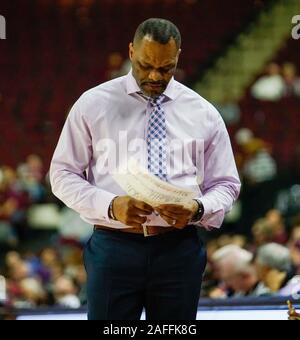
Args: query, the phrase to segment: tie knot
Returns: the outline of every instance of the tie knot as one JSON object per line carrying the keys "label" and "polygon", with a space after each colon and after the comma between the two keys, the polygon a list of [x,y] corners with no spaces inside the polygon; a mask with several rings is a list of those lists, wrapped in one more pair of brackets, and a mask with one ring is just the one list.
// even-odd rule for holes
{"label": "tie knot", "polygon": [[149,99],[151,106],[156,106],[161,105],[165,97],[163,96],[165,95],[160,95],[160,96],[152,98]]}

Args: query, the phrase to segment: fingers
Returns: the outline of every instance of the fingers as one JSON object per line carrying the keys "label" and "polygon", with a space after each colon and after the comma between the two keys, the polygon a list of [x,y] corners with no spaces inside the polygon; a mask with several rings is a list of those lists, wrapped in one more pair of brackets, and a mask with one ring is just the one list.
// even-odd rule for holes
{"label": "fingers", "polygon": [[171,204],[164,204],[155,208],[155,209],[160,215],[168,224],[180,229],[185,227],[188,223],[192,216],[192,211],[189,210],[185,208],[181,205]]}
{"label": "fingers", "polygon": [[131,202],[129,202],[133,205],[132,206],[142,211],[143,213],[150,214],[153,212],[153,207],[146,203],[145,202],[134,199],[133,198]]}
{"label": "fingers", "polygon": [[165,205],[161,205],[157,207],[156,206],[156,210],[160,210],[167,211],[173,214],[178,215],[187,215],[192,212],[191,211],[185,208],[181,205],[171,204],[163,204]]}
{"label": "fingers", "polygon": [[127,225],[139,224],[139,226],[147,221],[147,217],[145,216],[152,214],[153,208],[148,204],[141,201],[135,199],[129,196],[119,196],[114,199],[112,208],[115,219]]}
{"label": "fingers", "polygon": [[137,227],[142,228],[144,223],[146,222],[147,218],[143,216],[131,216],[126,219],[125,224],[131,227]]}
{"label": "fingers", "polygon": [[174,219],[189,218],[187,217],[191,216],[191,212],[189,211],[185,211],[180,213],[176,213],[171,211],[159,209],[156,208],[155,210],[161,215],[163,214],[164,215]]}
{"label": "fingers", "polygon": [[134,223],[143,224],[147,221],[147,217],[143,216],[135,215],[130,215],[132,216],[128,216],[128,218],[126,222],[128,222],[125,224]]}
{"label": "fingers", "polygon": [[132,214],[137,215],[150,215],[153,213],[148,211],[147,211],[137,208],[134,207],[132,211]]}
{"label": "fingers", "polygon": [[[114,210],[114,214],[117,220],[129,226],[136,227],[141,227],[147,220],[147,215],[154,213],[154,208],[148,204],[142,201],[133,198],[129,196],[121,196],[116,198],[113,206]],[[155,211],[170,225],[181,229],[187,225],[192,216],[192,212],[181,205],[175,204],[164,204],[155,208]]]}
{"label": "fingers", "polygon": [[158,208],[166,210],[175,211],[175,212],[178,211],[179,208],[180,210],[184,208],[182,205],[172,204],[162,204],[158,206]]}
{"label": "fingers", "polygon": [[160,216],[170,225],[174,225],[176,222],[176,220],[172,218],[171,218],[168,216],[161,214]]}
{"label": "fingers", "polygon": [[170,225],[180,229],[184,227],[188,224],[189,219],[187,218],[175,219],[171,217],[164,214],[159,215]]}

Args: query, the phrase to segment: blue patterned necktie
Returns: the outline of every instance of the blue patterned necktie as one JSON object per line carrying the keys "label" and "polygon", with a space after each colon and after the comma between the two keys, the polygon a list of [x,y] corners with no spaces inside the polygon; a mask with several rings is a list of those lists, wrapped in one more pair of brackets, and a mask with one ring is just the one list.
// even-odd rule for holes
{"label": "blue patterned necktie", "polygon": [[164,99],[164,95],[149,99],[150,104],[152,109],[150,115],[148,126],[147,135],[148,164],[148,171],[157,176],[161,179],[165,181],[167,180],[167,141],[166,124],[165,113],[161,105]]}

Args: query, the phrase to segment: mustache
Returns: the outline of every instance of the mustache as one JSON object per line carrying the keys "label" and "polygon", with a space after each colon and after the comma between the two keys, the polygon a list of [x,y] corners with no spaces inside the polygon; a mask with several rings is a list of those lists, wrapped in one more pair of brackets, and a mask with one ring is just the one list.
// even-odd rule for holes
{"label": "mustache", "polygon": [[142,82],[142,85],[148,84],[151,85],[159,85],[164,86],[167,84],[164,82],[157,82],[146,81]]}

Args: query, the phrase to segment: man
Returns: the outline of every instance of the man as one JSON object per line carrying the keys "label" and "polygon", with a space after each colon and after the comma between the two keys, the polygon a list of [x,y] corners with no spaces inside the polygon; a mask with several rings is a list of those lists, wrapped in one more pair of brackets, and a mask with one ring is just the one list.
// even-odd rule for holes
{"label": "man", "polygon": [[[95,225],[95,230],[85,249],[84,256],[88,277],[87,287],[89,319],[139,319],[145,307],[147,320],[180,319],[195,319],[203,274],[206,263],[206,253],[197,236],[195,225],[201,225],[208,229],[221,226],[225,212],[229,211],[239,192],[240,184],[227,131],[219,114],[211,105],[197,94],[173,79],[181,50],[181,37],[177,27],[171,22],[161,19],[149,19],[139,26],[129,47],[129,56],[132,63],[132,71],[127,76],[115,79],[86,92],[73,107],[66,122],[52,161],[51,170],[51,181],[54,194],[76,211],[87,221]],[[129,142],[140,140],[146,141],[144,154],[149,172],[174,185],[195,191],[195,199],[190,202],[190,210],[179,205],[167,204],[154,208],[125,194],[114,180],[110,171],[103,171],[106,165],[118,154],[122,159],[127,138]],[[168,150],[173,138],[191,145],[203,146],[203,161],[200,165],[196,158],[202,152],[188,149],[183,160],[177,154]],[[173,148],[181,151],[185,148],[180,144]],[[203,173],[197,170],[203,166]],[[131,151],[129,145],[125,152]]]}
{"label": "man", "polygon": [[247,296],[265,296],[270,294],[270,290],[263,285],[258,279],[254,264],[252,263],[253,257],[252,253],[236,245],[230,244],[219,249],[212,255],[213,264],[220,280],[227,286],[225,287],[231,291],[229,292],[224,292],[222,297],[226,297],[226,294],[236,297]]}
{"label": "man", "polygon": [[273,294],[276,293],[279,295],[285,295],[284,288],[291,284],[291,292],[296,294],[297,290],[293,291],[293,286],[296,288],[296,286],[292,285],[290,280],[292,279],[294,272],[291,255],[289,249],[286,247],[276,243],[268,243],[258,248],[256,257],[255,262],[259,279],[263,282],[266,287],[268,287]]}

